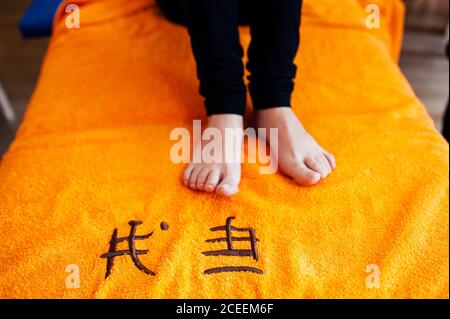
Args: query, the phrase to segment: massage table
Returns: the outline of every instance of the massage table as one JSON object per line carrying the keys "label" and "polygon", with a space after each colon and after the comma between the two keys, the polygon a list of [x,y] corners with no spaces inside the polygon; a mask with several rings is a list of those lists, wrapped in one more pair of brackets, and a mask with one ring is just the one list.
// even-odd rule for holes
{"label": "massage table", "polygon": [[[158,11],[153,0],[71,0],[80,7],[80,29],[66,29],[64,5],[60,5],[53,22],[53,33],[36,88],[14,141],[0,162],[0,298],[449,298],[449,277],[448,144],[438,132],[397,65],[402,35],[403,4],[396,0],[339,0],[305,0],[301,34],[301,47],[296,60],[299,68],[293,100],[293,109],[318,142],[336,156],[337,168],[327,179],[312,187],[300,187],[280,174],[260,175],[259,164],[244,164],[240,192],[231,199],[195,192],[183,186],[181,177],[185,164],[173,164],[169,155],[174,142],[169,137],[174,127],[192,129],[192,120],[205,118],[186,29],[165,20]],[[365,22],[369,1],[381,7],[381,28],[367,29]],[[245,48],[249,42],[249,29],[243,26],[240,37]]]}

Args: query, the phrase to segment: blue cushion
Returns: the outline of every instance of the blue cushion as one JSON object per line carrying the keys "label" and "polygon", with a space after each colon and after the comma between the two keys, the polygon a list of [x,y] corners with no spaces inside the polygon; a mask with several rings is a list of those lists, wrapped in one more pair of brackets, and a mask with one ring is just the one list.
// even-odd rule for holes
{"label": "blue cushion", "polygon": [[59,5],[63,0],[33,0],[22,17],[19,23],[19,28],[23,38],[27,38],[47,36],[51,35],[52,29],[53,18]]}

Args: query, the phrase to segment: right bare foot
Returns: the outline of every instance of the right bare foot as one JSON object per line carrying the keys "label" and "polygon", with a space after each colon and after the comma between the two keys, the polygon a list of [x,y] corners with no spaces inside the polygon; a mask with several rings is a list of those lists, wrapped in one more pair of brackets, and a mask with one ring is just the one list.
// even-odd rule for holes
{"label": "right bare foot", "polygon": [[[210,193],[215,193],[222,196],[229,197],[237,193],[241,177],[241,165],[240,165],[242,138],[235,141],[238,145],[234,144],[234,142],[227,139],[226,128],[230,129],[243,131],[243,120],[242,116],[233,114],[219,114],[208,117],[208,128],[215,128],[220,132],[222,139],[222,154],[229,154],[233,153],[234,158],[239,159],[236,161],[229,161],[225,160],[225,156],[221,156],[222,160],[218,162],[205,163],[203,157],[199,163],[191,162],[184,171],[183,180],[185,185],[193,190],[202,191]],[[194,146],[194,152],[201,152],[205,146],[204,142]]]}

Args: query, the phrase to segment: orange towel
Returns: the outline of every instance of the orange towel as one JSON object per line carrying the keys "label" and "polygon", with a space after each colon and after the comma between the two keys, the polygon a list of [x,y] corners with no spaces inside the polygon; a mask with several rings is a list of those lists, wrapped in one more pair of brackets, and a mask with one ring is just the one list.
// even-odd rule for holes
{"label": "orange towel", "polygon": [[[198,94],[195,67],[184,27],[174,26],[159,16],[152,0],[98,0],[74,2],[81,5],[81,29],[66,29],[63,5],[55,21],[55,32],[46,55],[40,79],[16,139],[0,162],[0,298],[449,298],[448,145],[435,128],[394,61],[401,37],[393,21],[402,21],[402,8],[398,1],[380,1],[382,12],[389,8],[391,22],[382,31],[367,30],[364,26],[364,0],[306,0],[298,65],[300,69],[293,98],[294,110],[319,142],[337,156],[337,171],[313,188],[298,187],[282,175],[260,175],[256,164],[243,164],[243,178],[238,196],[228,199],[192,192],[182,185],[180,179],[184,166],[171,163],[168,152],[174,143],[168,135],[176,127],[191,128],[193,118],[205,118],[201,99]],[[149,237],[132,240],[137,250],[149,250],[133,261],[126,240],[116,245],[126,254],[115,258],[108,279],[105,279],[107,259],[99,257],[110,251],[110,240],[116,228],[119,237],[129,237],[131,220],[143,221],[136,227],[136,236],[153,232]],[[223,227],[214,232],[209,228],[224,226],[229,216],[233,235],[252,238],[249,227],[259,241],[233,242],[233,251],[228,250],[228,242],[206,242],[208,239],[225,238]],[[260,271],[204,274],[215,267],[251,267]],[[226,250],[230,254],[243,249],[246,256],[212,256],[208,251]],[[249,44],[248,29],[242,29],[242,43]]]}

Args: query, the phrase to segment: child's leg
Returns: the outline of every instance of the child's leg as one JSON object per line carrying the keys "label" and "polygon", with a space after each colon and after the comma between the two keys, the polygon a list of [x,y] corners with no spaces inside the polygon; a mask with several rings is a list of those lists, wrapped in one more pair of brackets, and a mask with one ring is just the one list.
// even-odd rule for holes
{"label": "child's leg", "polygon": [[335,161],[332,155],[323,149],[305,130],[300,122],[290,108],[290,100],[294,85],[293,80],[296,73],[296,67],[293,62],[299,45],[299,34],[302,0],[249,0],[254,2],[250,17],[250,21],[252,40],[249,50],[249,61],[247,67],[251,74],[249,78],[249,87],[255,110],[255,125],[264,128],[278,128],[278,163],[282,172],[291,177],[301,185],[311,185],[326,177],[335,167]]}
{"label": "child's leg", "polygon": [[[242,129],[243,125],[242,117],[245,111],[246,91],[243,80],[242,49],[239,41],[238,24],[238,0],[183,0],[192,47],[197,64],[197,71],[200,82],[200,92],[205,98],[205,102],[208,118],[208,127],[218,129],[221,133],[223,140],[222,154],[236,150],[239,154],[234,155],[240,159],[240,151],[240,147],[233,148],[229,141],[225,139],[225,128]],[[193,163],[189,164],[184,174],[184,181],[186,185],[193,189],[210,192],[216,191],[219,195],[230,196],[237,192],[240,179],[240,163],[222,163]],[[202,144],[194,146],[201,148]]]}

